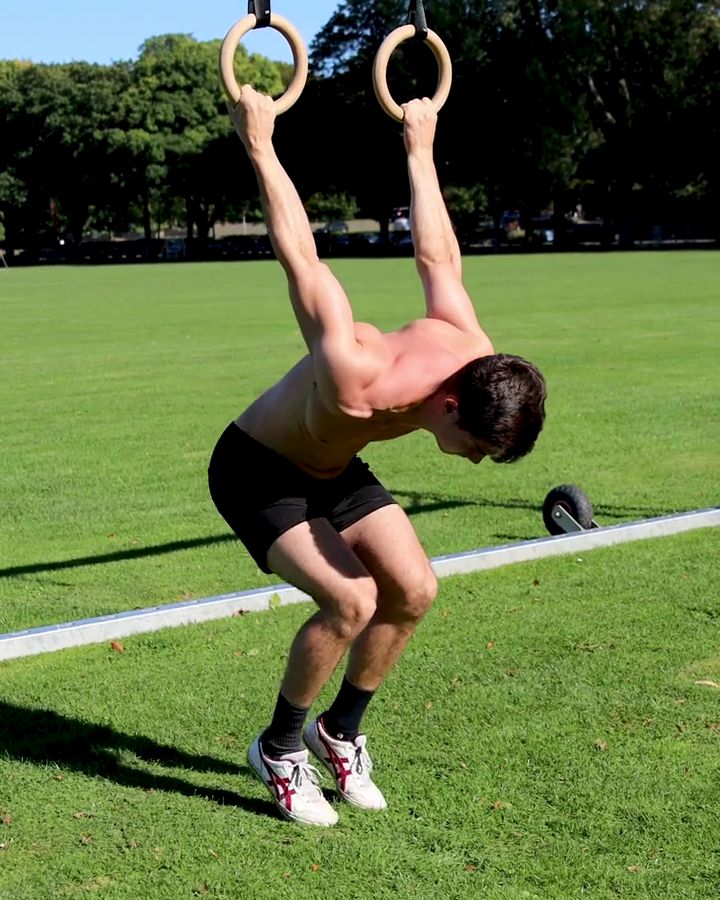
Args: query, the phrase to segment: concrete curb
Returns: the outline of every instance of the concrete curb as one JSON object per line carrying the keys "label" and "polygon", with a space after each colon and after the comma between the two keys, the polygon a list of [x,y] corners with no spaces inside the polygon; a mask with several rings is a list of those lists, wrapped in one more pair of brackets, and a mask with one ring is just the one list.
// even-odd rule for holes
{"label": "concrete curb", "polygon": [[[30,629],[0,635],[0,661],[121,638],[143,633],[231,616],[238,612],[262,611],[279,606],[310,601],[308,596],[287,584],[279,584],[270,587],[245,591]],[[438,577],[468,573],[541,558],[575,553],[632,541],[672,535],[687,531],[720,525],[720,508],[711,508],[624,524],[486,548],[433,558],[431,562]]]}

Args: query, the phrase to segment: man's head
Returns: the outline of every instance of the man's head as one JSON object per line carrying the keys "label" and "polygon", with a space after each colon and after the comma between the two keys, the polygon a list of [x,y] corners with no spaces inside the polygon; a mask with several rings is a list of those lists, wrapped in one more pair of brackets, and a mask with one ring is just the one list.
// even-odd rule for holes
{"label": "man's head", "polygon": [[465,456],[475,462],[488,455],[496,462],[512,462],[527,454],[533,447],[544,422],[546,390],[544,378],[534,365],[519,357],[507,354],[495,354],[473,360],[448,378],[440,389],[446,421],[441,434],[436,435],[441,449],[447,452]]}

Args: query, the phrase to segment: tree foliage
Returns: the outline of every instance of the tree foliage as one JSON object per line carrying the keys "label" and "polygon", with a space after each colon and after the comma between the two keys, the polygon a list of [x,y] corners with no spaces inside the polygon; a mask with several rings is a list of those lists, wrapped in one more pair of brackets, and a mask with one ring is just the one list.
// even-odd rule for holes
{"label": "tree foliage", "polygon": [[[715,110],[720,81],[720,0],[427,0],[428,25],[446,42],[453,62],[453,88],[438,125],[435,160],[456,227],[470,230],[482,214],[499,218],[504,209],[567,211],[580,203],[628,238],[647,222],[712,220],[719,201],[720,120]],[[86,233],[140,228],[148,239],[164,223],[183,222],[189,233],[206,239],[214,222],[251,215],[258,209],[254,174],[229,124],[218,76],[219,41],[199,42],[185,34],[168,34],[147,39],[135,60],[103,66],[82,63],[43,65],[0,60],[0,217],[8,245],[20,246],[61,236],[78,243]],[[378,106],[371,87],[372,62],[383,38],[407,19],[407,0],[343,0],[310,45],[311,77],[300,101],[276,122],[277,151],[311,209],[324,216],[349,215],[350,207],[385,224],[391,209],[410,202],[401,129]],[[433,56],[423,43],[409,40],[393,54],[388,71],[389,88],[398,102],[434,93],[437,74]],[[247,52],[241,43],[235,57],[236,78],[277,96],[292,77],[292,67]]]}

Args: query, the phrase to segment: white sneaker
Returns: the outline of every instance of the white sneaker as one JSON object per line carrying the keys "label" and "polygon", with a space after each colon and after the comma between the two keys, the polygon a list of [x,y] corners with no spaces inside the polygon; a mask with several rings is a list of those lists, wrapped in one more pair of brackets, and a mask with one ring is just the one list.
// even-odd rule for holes
{"label": "white sneaker", "polygon": [[326,826],[334,825],[338,820],[338,814],[327,801],[319,787],[320,774],[309,762],[307,749],[288,754],[277,760],[268,758],[262,750],[259,737],[250,745],[247,758],[251,767],[263,782],[272,796],[276,806],[284,817],[298,823]]}
{"label": "white sneaker", "polygon": [[366,749],[366,736],[361,734],[352,741],[344,741],[331,737],[325,730],[319,717],[309,724],[303,735],[306,744],[317,758],[325,765],[335,778],[338,791],[343,798],[355,806],[369,810],[380,810],[388,807],[384,797],[370,777],[373,765]]}

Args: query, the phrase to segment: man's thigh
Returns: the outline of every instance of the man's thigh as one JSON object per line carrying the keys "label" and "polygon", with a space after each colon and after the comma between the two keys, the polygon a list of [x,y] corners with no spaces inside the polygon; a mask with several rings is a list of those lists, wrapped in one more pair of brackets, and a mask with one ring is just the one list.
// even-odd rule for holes
{"label": "man's thigh", "polygon": [[278,537],[267,551],[267,566],[285,581],[312,597],[321,609],[332,614],[342,613],[343,605],[351,601],[374,604],[378,591],[375,581],[359,557],[325,518],[314,518],[297,525]]}
{"label": "man's thigh", "polygon": [[407,515],[399,505],[393,503],[376,510],[342,531],[341,536],[347,545],[361,561],[377,583],[380,597],[377,605],[401,603],[409,597],[433,599],[437,586],[437,580],[427,556]]}

